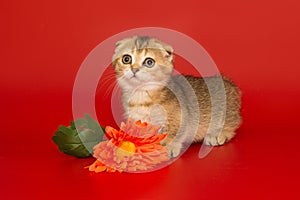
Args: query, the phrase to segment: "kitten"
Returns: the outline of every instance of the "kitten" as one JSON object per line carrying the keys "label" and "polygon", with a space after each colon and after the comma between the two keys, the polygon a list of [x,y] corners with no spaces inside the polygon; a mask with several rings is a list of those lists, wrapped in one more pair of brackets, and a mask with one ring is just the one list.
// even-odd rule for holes
{"label": "kitten", "polygon": [[[241,120],[240,112],[241,102],[241,94],[239,89],[228,79],[220,76],[216,76],[204,78],[199,78],[191,76],[172,76],[173,68],[173,48],[170,46],[154,38],[134,36],[117,42],[113,59],[113,65],[118,83],[122,90],[122,101],[126,116],[129,119],[146,121],[155,124],[161,125],[164,132],[168,132],[168,136],[165,142],[172,157],[178,156],[185,145],[191,142],[198,142],[204,140],[205,144],[214,146],[223,144],[233,138],[235,134],[235,130],[240,126]],[[225,112],[212,112],[213,108],[218,111],[227,108]],[[225,119],[220,123],[212,119]],[[222,100],[222,90],[227,98]],[[218,82],[220,80],[225,89],[221,88]],[[212,95],[217,100],[213,103],[211,99]],[[199,110],[200,116],[200,120],[198,114],[197,110]],[[207,84],[211,85],[209,90]]]}

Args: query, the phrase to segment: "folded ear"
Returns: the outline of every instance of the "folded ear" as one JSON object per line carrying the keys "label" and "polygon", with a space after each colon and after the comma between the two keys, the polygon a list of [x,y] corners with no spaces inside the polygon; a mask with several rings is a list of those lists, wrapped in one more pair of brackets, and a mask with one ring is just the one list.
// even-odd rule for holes
{"label": "folded ear", "polygon": [[132,38],[127,38],[123,39],[119,41],[116,42],[116,45],[114,51],[114,55],[112,57],[112,63],[114,67],[116,63],[116,61],[122,54],[124,50],[130,41],[132,41]]}
{"label": "folded ear", "polygon": [[123,39],[119,41],[116,42],[115,52],[116,51],[119,49],[120,49],[120,47],[127,43],[129,43],[127,42],[133,39],[131,38],[127,38]]}
{"label": "folded ear", "polygon": [[162,47],[165,51],[166,52],[165,57],[169,59],[170,62],[173,62],[174,57],[173,53],[174,51],[172,47],[172,46],[169,45],[160,41],[157,41]]}
{"label": "folded ear", "polygon": [[164,43],[163,42],[163,47],[166,51],[168,54],[172,55],[174,50],[173,49],[171,46]]}

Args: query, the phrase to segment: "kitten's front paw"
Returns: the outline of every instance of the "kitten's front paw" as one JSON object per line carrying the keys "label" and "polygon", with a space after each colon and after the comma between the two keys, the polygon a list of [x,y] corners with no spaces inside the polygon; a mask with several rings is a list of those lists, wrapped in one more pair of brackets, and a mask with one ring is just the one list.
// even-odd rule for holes
{"label": "kitten's front paw", "polygon": [[171,143],[166,146],[168,150],[169,156],[171,158],[173,158],[179,156],[182,150],[183,146],[181,143]]}
{"label": "kitten's front paw", "polygon": [[216,136],[211,136],[207,135],[204,139],[204,141],[203,141],[205,145],[215,146],[219,146],[224,144],[227,140],[227,138],[225,136],[221,134],[222,135]]}

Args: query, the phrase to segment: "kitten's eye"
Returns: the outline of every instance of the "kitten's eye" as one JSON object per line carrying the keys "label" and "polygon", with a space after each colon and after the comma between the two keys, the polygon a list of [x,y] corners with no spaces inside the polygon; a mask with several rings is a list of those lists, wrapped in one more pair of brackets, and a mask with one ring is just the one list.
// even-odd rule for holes
{"label": "kitten's eye", "polygon": [[153,67],[155,63],[155,60],[151,58],[146,58],[143,63],[143,65],[149,68]]}
{"label": "kitten's eye", "polygon": [[132,60],[131,56],[129,55],[124,55],[122,58],[123,65],[124,64],[131,64]]}

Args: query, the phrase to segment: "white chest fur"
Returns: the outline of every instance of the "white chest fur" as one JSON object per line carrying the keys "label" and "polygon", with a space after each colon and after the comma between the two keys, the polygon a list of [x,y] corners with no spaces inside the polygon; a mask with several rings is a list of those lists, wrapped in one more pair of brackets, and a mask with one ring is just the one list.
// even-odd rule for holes
{"label": "white chest fur", "polygon": [[145,122],[149,122],[153,124],[162,125],[166,124],[167,116],[165,109],[160,105],[159,104],[155,104],[150,95],[149,92],[145,91],[136,91],[134,92],[125,94],[124,97],[123,101],[126,112],[126,114],[128,118],[132,118],[134,120],[141,120]]}

